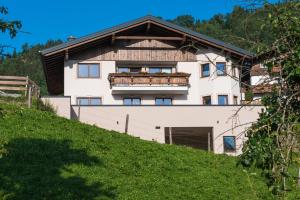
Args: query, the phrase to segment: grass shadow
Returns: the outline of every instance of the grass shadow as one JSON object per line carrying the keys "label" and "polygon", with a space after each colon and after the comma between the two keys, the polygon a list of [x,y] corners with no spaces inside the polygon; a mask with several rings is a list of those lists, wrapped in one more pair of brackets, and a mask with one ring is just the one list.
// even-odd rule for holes
{"label": "grass shadow", "polygon": [[[95,157],[90,156],[83,150],[75,149],[70,147],[70,141],[36,139],[24,138],[18,138],[10,141],[7,146],[8,154],[3,157],[0,161],[0,198],[7,199],[81,199],[114,199],[115,197],[114,189],[105,187],[100,183],[89,183],[83,178],[72,172],[68,166],[76,164],[77,165],[90,166],[95,164],[100,165],[102,164],[100,160]],[[66,172],[68,175],[62,176],[62,171]]]}

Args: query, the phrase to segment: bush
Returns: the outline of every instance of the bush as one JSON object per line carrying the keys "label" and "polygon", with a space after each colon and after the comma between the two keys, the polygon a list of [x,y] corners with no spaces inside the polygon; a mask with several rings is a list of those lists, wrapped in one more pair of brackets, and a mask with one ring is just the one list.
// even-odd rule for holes
{"label": "bush", "polygon": [[44,103],[39,97],[36,101],[36,107],[38,110],[54,113],[56,113],[55,109],[53,107],[50,103],[50,102],[46,100]]}
{"label": "bush", "polygon": [[252,101],[253,100],[254,94],[253,95],[252,91],[247,91],[245,94],[245,100],[248,101]]}

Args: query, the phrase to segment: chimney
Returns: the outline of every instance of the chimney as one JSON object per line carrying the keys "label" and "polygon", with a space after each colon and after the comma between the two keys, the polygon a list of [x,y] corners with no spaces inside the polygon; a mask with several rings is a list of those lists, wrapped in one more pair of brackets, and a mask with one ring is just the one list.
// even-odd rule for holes
{"label": "chimney", "polygon": [[69,37],[68,35],[67,41],[71,41],[76,39],[77,38],[71,35]]}

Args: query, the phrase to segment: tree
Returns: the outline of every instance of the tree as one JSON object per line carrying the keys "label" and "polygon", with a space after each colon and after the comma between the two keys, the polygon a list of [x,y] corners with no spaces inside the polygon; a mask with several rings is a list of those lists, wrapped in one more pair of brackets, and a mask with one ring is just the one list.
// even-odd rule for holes
{"label": "tree", "polygon": [[25,76],[29,76],[32,80],[38,84],[41,90],[42,95],[47,95],[47,88],[43,70],[42,63],[40,57],[39,51],[62,43],[62,40],[49,40],[44,44],[38,44],[31,46],[25,43],[20,51],[12,54],[14,55],[10,57],[3,60],[2,64],[0,66],[0,75],[10,75]]}
{"label": "tree", "polygon": [[195,29],[195,24],[194,26],[195,21],[194,17],[190,15],[182,15],[180,16],[179,16],[172,20],[168,20],[171,22],[190,29],[193,30]]}
{"label": "tree", "polygon": [[[0,29],[2,33],[4,33],[8,32],[11,38],[14,38],[19,30],[21,29],[22,25],[20,21],[16,20],[12,21],[8,21],[1,18],[0,19]],[[5,141],[2,141],[1,137],[0,140],[0,158],[6,153],[6,149],[4,148],[5,144]],[[5,48],[11,47],[10,46],[2,44],[0,44],[0,61],[2,58],[2,56],[8,55],[4,53]],[[8,14],[8,10],[6,7],[2,6],[0,6],[0,16],[2,17]],[[2,117],[2,113],[0,109],[0,118]]]}
{"label": "tree", "polygon": [[239,6],[234,7],[233,12],[226,14],[218,14],[214,15],[211,19],[207,20],[199,20],[190,15],[182,15],[175,18],[176,19],[168,20],[171,22],[190,29],[194,30],[198,32],[237,46],[246,49],[253,51],[257,51],[257,44],[260,44],[262,46],[271,44],[274,39],[273,34],[266,28],[260,31],[260,27],[265,23],[269,13],[273,11],[266,5],[261,7],[257,7],[254,9],[247,9],[243,7]]}
{"label": "tree", "polygon": [[[261,113],[259,119],[247,132],[248,139],[243,148],[243,153],[240,157],[240,161],[244,166],[249,167],[254,166],[262,169],[264,175],[271,190],[276,194],[285,194],[287,190],[292,189],[298,180],[290,173],[293,167],[297,166],[300,167],[299,159],[300,123],[300,2],[296,0],[289,0],[275,4],[268,4],[264,5],[273,11],[268,14],[268,18],[261,28],[264,29],[268,27],[269,31],[273,33],[275,39],[269,46],[258,46],[257,50],[258,54],[257,59],[267,67],[270,75],[269,81],[277,81],[273,86],[273,91],[270,95],[263,98],[263,104],[265,107],[265,111]],[[275,66],[278,73],[272,73]]]}
{"label": "tree", "polygon": [[[14,38],[17,34],[20,29],[21,29],[22,25],[21,21],[17,20],[8,21],[3,18],[4,16],[8,15],[8,10],[6,7],[2,6],[0,6],[0,29],[3,34],[8,33],[11,38]],[[0,45],[0,56],[8,56],[4,52],[5,49],[10,47],[9,45],[1,44]]]}

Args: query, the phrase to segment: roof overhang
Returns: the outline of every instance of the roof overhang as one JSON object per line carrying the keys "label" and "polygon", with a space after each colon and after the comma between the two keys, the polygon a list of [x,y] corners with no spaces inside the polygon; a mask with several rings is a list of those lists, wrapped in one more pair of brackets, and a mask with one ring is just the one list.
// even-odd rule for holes
{"label": "roof overhang", "polygon": [[149,15],[129,22],[127,22],[119,25],[108,29],[73,40],[41,51],[40,52],[43,56],[47,56],[81,45],[103,38],[110,35],[116,34],[127,29],[147,23],[157,24],[155,25],[161,26],[172,31],[175,31],[181,34],[185,37],[189,37],[195,40],[227,51],[242,56],[249,58],[252,58],[255,54],[230,44],[225,43],[221,41],[188,29],[160,19]]}

